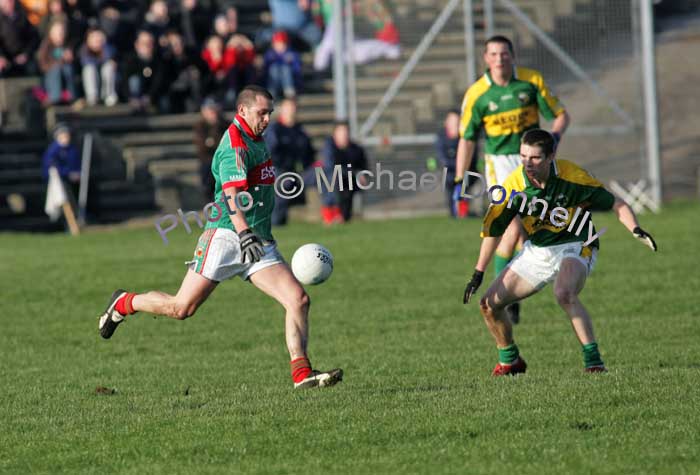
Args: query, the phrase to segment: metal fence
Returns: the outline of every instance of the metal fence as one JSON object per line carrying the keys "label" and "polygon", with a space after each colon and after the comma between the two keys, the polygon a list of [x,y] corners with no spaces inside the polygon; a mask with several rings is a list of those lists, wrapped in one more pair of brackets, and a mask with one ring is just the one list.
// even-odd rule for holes
{"label": "metal fence", "polygon": [[[484,72],[482,53],[485,39],[493,34],[502,34],[514,40],[516,64],[541,71],[547,83],[563,102],[573,119],[558,154],[582,164],[606,184],[614,180],[620,183],[619,192],[623,194],[636,184],[633,193],[626,197],[653,208],[661,202],[661,182],[659,178],[659,155],[651,0],[398,0],[381,2],[377,0],[336,1],[336,21],[344,27],[335,29],[334,41],[345,54],[335,56],[336,113],[338,117],[349,119],[354,137],[368,148],[371,156],[389,166],[423,172],[431,168],[432,144],[447,109],[459,107],[466,88]],[[380,29],[392,22],[398,31],[400,51],[398,59],[381,51],[369,51],[380,58],[360,65],[366,55],[353,49],[373,44],[364,41],[387,34]],[[421,209],[443,209],[441,193],[428,193],[420,199]],[[397,194],[375,190],[365,195],[370,203],[393,202]],[[350,57],[356,61],[342,61]]]}

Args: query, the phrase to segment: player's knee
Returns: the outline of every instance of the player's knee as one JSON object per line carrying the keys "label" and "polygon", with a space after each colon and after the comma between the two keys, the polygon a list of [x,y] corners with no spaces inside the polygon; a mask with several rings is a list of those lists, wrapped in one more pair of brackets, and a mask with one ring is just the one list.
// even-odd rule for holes
{"label": "player's knee", "polygon": [[575,304],[577,300],[577,294],[573,290],[566,288],[554,288],[554,294],[557,301],[560,306],[567,306]]}
{"label": "player's knee", "polygon": [[302,290],[295,294],[293,298],[292,305],[295,309],[304,310],[308,310],[310,303],[310,298],[308,294],[307,294],[305,290],[301,289]]}
{"label": "player's knee", "polygon": [[479,300],[480,310],[485,319],[486,318],[493,319],[493,313],[494,309],[493,305],[492,300],[485,296]]}

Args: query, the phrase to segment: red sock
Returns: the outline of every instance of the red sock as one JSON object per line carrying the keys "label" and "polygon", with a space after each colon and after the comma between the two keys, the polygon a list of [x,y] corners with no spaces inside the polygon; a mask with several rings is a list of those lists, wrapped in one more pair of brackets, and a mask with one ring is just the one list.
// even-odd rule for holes
{"label": "red sock", "polygon": [[469,208],[469,202],[467,201],[460,201],[458,202],[458,206],[457,213],[459,218],[464,218],[468,216]]}
{"label": "red sock", "polygon": [[136,293],[127,293],[119,299],[116,304],[115,308],[120,314],[125,316],[130,315],[137,312],[133,309],[132,303],[133,299],[136,295]]}
{"label": "red sock", "polygon": [[305,356],[294,359],[290,362],[292,379],[296,383],[300,382],[306,378],[312,371],[311,365],[309,359]]}
{"label": "red sock", "polygon": [[324,224],[330,224],[332,221],[333,216],[332,215],[332,211],[331,207],[326,206],[322,206],[321,209],[321,214]]}

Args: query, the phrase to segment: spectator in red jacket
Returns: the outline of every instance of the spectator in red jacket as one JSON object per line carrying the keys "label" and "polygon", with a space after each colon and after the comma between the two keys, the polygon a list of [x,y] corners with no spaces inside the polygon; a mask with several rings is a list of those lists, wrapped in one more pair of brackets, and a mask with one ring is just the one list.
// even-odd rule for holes
{"label": "spectator in red jacket", "polygon": [[216,97],[226,105],[232,107],[239,90],[245,86],[253,72],[252,65],[255,57],[255,53],[252,43],[244,35],[236,34],[229,39],[225,46],[223,40],[217,35],[210,36],[202,53],[202,59],[206,62],[209,72],[205,88],[208,94]]}

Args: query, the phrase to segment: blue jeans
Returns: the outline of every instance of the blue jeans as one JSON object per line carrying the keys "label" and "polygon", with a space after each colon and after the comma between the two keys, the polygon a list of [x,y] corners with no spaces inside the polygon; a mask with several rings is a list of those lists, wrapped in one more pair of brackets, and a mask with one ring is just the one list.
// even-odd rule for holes
{"label": "blue jeans", "polygon": [[63,88],[62,82],[65,82],[65,89],[71,94],[72,98],[75,98],[75,91],[72,66],[69,64],[64,64],[60,65],[57,65],[45,72],[44,79],[45,87],[51,104],[60,102]]}
{"label": "blue jeans", "polygon": [[284,91],[282,92],[292,91],[296,92],[295,87],[293,74],[291,66],[284,64],[273,63],[275,64],[270,64],[268,71],[267,70],[268,76],[267,85],[268,89],[273,95],[277,95],[277,91]]}

